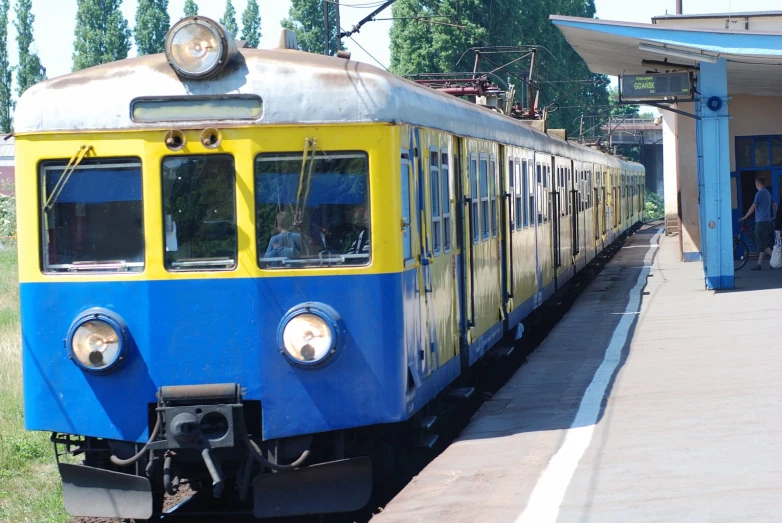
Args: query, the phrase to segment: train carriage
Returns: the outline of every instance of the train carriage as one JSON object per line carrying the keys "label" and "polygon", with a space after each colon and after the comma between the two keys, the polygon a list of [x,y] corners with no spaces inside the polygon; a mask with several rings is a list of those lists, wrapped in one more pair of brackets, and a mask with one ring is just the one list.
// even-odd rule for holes
{"label": "train carriage", "polygon": [[66,508],[72,515],[145,519],[159,516],[163,492],[174,492],[176,477],[216,496],[234,494],[260,517],[356,510],[366,503],[372,486],[371,450],[373,427],[408,422],[606,246],[642,219],[643,168],[548,135],[508,117],[412,83],[365,64],[290,50],[238,49],[223,27],[200,16],[176,23],[168,37],[166,52],[95,67],[38,84],[20,98],[15,120],[25,415],[27,429],[52,432],[58,451],[82,456],[83,463],[60,460]]}

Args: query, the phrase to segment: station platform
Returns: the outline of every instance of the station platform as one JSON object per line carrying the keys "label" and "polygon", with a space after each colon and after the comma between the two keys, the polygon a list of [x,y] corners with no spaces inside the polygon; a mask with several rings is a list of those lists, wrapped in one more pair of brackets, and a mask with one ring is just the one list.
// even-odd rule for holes
{"label": "station platform", "polygon": [[514,522],[521,523],[781,521],[782,513],[782,345],[776,335],[782,314],[782,270],[748,271],[754,261],[736,274],[736,290],[716,293],[704,290],[703,265],[678,261],[677,237],[664,237],[657,229],[646,227],[633,235],[505,386],[481,407],[460,437],[417,476],[371,521],[375,523],[412,522]]}

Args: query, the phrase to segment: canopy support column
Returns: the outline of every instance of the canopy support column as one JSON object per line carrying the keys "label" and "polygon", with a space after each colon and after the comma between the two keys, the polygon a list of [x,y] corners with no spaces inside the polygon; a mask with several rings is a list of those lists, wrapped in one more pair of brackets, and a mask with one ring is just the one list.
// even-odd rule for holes
{"label": "canopy support column", "polygon": [[[706,288],[712,290],[734,288],[730,175],[730,151],[727,70],[727,60],[721,57],[715,64],[701,62],[698,86],[701,93],[697,112],[703,119],[696,121],[699,158],[698,163],[700,226]],[[708,106],[709,98],[718,97],[721,101],[721,107],[716,111]]]}

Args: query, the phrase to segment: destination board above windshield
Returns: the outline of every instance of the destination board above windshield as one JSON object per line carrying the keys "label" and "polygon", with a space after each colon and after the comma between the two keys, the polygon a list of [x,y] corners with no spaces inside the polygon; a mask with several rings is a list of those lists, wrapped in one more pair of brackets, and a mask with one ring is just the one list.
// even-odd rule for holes
{"label": "destination board above windshield", "polygon": [[690,73],[656,73],[641,75],[625,75],[621,77],[620,86],[621,99],[628,101],[634,100],[663,101],[675,99],[680,101],[692,99],[691,78]]}

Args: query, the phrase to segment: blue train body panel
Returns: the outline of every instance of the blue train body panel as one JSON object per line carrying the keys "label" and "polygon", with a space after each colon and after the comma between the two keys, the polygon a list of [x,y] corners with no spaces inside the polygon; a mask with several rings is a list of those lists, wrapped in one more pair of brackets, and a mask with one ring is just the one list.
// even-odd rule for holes
{"label": "blue train body panel", "polygon": [[[247,279],[219,279],[124,282],[58,283],[27,283],[21,285],[25,411],[26,428],[141,442],[148,438],[148,404],[155,402],[155,390],[165,385],[235,382],[246,388],[245,399],[262,401],[263,437],[267,439],[403,420],[438,393],[459,372],[449,364],[438,370],[411,395],[407,389],[408,364],[404,342],[419,340],[414,323],[406,323],[404,296],[403,274]],[[310,301],[325,303],[340,313],[346,329],[343,347],[321,368],[299,368],[282,356],[276,338],[280,320],[291,307]],[[91,375],[70,362],[63,341],[72,322],[82,312],[93,307],[103,307],[119,314],[127,323],[134,342],[120,368],[105,375]]]}

